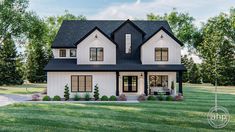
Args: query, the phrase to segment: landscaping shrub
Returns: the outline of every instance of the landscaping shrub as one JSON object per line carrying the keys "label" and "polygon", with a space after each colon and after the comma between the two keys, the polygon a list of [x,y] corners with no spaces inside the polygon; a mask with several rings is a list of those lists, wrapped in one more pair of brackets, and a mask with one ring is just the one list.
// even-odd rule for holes
{"label": "landscaping shrub", "polygon": [[64,95],[65,99],[65,101],[69,100],[69,96],[70,96],[68,84],[66,84],[65,87]]}
{"label": "landscaping shrub", "polygon": [[96,83],[94,90],[94,99],[97,100],[99,99],[99,88],[97,84]]}
{"label": "landscaping shrub", "polygon": [[171,96],[167,96],[166,99],[168,101],[173,101],[175,99]]}
{"label": "landscaping shrub", "polygon": [[43,99],[43,101],[50,101],[51,100],[49,96],[44,96]]}
{"label": "landscaping shrub", "polygon": [[125,94],[121,94],[118,99],[120,101],[127,101],[127,96],[126,98]]}
{"label": "landscaping shrub", "polygon": [[157,96],[158,100],[163,101],[164,99],[163,95],[161,94]]}
{"label": "landscaping shrub", "polygon": [[117,100],[116,96],[112,95],[111,97],[110,95],[109,101],[116,101]]}
{"label": "landscaping shrub", "polygon": [[107,96],[105,95],[101,97],[101,101],[108,101],[109,100]]}
{"label": "landscaping shrub", "polygon": [[40,99],[40,94],[38,93],[34,93],[32,96],[32,100],[35,101],[39,101]]}
{"label": "landscaping shrub", "polygon": [[141,94],[138,98],[138,101],[145,101],[146,99],[146,95],[145,94]]}
{"label": "landscaping shrub", "polygon": [[60,96],[57,95],[53,97],[53,101],[61,101],[61,100]]}
{"label": "landscaping shrub", "polygon": [[179,93],[175,98],[176,101],[182,101],[183,99],[183,97],[181,93]]}
{"label": "landscaping shrub", "polygon": [[81,98],[79,94],[75,94],[74,97],[74,101],[79,101]]}
{"label": "landscaping shrub", "polygon": [[88,93],[87,92],[84,96],[85,101],[89,101],[91,98],[90,94]]}
{"label": "landscaping shrub", "polygon": [[147,97],[147,100],[156,100],[156,97],[152,95],[151,95]]}

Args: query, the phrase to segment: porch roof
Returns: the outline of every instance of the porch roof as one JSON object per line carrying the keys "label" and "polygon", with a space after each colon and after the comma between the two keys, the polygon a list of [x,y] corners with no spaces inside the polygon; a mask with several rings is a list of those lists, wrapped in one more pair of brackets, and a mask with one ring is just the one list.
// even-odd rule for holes
{"label": "porch roof", "polygon": [[119,62],[115,65],[77,65],[77,60],[75,59],[51,59],[44,69],[44,70],[49,72],[57,71],[61,72],[74,71],[88,71],[86,72],[93,71],[101,71],[105,72],[114,71],[169,71],[186,71],[186,69],[184,65],[180,64],[176,64],[174,65],[170,64],[148,65],[144,65],[140,63],[136,62],[132,62],[126,61]]}

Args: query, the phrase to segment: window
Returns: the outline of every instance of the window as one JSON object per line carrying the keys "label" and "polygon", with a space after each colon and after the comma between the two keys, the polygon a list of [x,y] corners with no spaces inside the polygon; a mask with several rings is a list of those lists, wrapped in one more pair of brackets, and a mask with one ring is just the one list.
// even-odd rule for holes
{"label": "window", "polygon": [[150,75],[149,77],[150,87],[168,87],[168,76],[166,75]]}
{"label": "window", "polygon": [[155,60],[158,61],[168,61],[168,48],[155,48]]}
{"label": "window", "polygon": [[60,49],[59,52],[59,57],[66,57],[66,49]]}
{"label": "window", "polygon": [[138,84],[137,80],[137,76],[123,76],[123,92],[137,92],[137,82]]}
{"label": "window", "polygon": [[125,37],[126,50],[124,51],[127,53],[131,53],[131,34],[126,34]]}
{"label": "window", "polygon": [[76,49],[70,49],[70,57],[76,57]]}
{"label": "window", "polygon": [[90,61],[103,61],[103,48],[90,48]]}
{"label": "window", "polygon": [[71,91],[74,92],[92,92],[92,76],[90,75],[82,75],[76,76],[78,75],[75,75],[71,76]]}

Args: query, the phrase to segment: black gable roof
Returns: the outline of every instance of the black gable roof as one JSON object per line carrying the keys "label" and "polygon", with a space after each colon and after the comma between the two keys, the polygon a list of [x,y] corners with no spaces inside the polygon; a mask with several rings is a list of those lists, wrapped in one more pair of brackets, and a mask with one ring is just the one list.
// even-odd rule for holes
{"label": "black gable roof", "polygon": [[[124,20],[64,20],[60,28],[52,45],[52,48],[75,48],[76,44],[75,43],[79,41],[81,39],[93,29],[96,27],[98,28],[109,37],[111,37],[112,32],[116,30],[119,27],[125,22],[127,22]],[[134,24],[145,33],[144,39],[147,39],[163,26],[168,32],[172,33],[172,32],[169,25],[166,21],[154,21],[136,20],[132,20],[133,24]]]}

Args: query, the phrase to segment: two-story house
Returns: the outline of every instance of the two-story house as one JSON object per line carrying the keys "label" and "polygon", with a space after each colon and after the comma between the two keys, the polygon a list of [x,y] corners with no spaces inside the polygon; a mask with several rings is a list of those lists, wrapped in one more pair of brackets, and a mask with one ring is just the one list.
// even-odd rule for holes
{"label": "two-story house", "polygon": [[63,97],[64,93],[64,87],[67,83],[70,88],[71,95],[78,93],[82,94],[87,93],[93,94],[96,83],[99,87],[100,95],[105,95],[109,96],[114,95],[119,96],[120,94],[131,95],[139,95],[144,93],[147,95],[156,93],[164,90],[167,92],[171,87],[172,83],[176,83],[176,79],[178,74],[178,91],[176,87],[172,93],[182,93],[182,72],[186,70],[184,66],[181,63],[181,48],[182,44],[173,34],[167,21],[158,21],[128,20],[124,21],[120,20],[71,20],[63,22],[52,45],[52,48],[54,57],[44,69],[47,73],[47,94],[50,96],[58,95]]}

